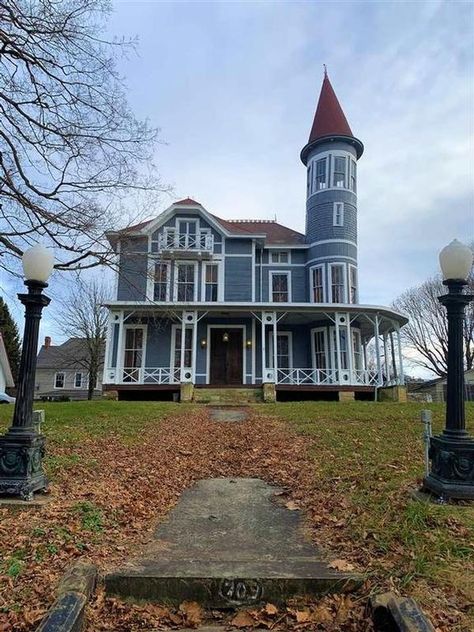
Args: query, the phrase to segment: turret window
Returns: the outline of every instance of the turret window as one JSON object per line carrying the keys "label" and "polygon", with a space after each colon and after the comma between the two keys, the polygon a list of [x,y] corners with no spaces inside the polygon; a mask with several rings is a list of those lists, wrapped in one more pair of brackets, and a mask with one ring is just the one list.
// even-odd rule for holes
{"label": "turret window", "polygon": [[330,267],[331,289],[331,303],[345,303],[345,264],[331,264]]}
{"label": "turret window", "polygon": [[346,157],[336,156],[334,158],[334,164],[333,185],[334,187],[343,188],[347,185],[345,184],[346,178]]}
{"label": "turret window", "polygon": [[350,161],[350,189],[354,192],[356,192],[356,171],[357,167],[356,163],[352,158]]}
{"label": "turret window", "polygon": [[325,158],[317,161],[316,164],[315,188],[317,192],[318,191],[327,187],[327,159]]}
{"label": "turret window", "polygon": [[341,202],[335,202],[333,208],[333,226],[343,226],[344,224],[344,204]]}
{"label": "turret window", "polygon": [[355,266],[349,264],[349,291],[350,303],[357,303],[357,270]]}

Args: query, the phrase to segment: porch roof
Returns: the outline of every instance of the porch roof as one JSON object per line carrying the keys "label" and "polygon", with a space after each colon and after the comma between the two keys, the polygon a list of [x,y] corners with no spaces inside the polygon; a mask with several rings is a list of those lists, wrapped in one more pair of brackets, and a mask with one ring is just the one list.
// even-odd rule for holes
{"label": "porch roof", "polygon": [[183,311],[194,311],[214,317],[247,317],[265,311],[276,311],[279,317],[279,324],[296,325],[310,324],[316,320],[331,320],[331,314],[338,312],[344,312],[350,314],[351,321],[357,318],[360,322],[362,336],[373,334],[374,327],[373,320],[376,314],[380,316],[379,329],[381,334],[391,331],[397,325],[401,327],[408,322],[408,318],[404,315],[385,306],[352,304],[320,303],[275,303],[221,302],[209,303],[197,302],[161,303],[149,301],[111,301],[104,304],[113,311],[121,311],[132,312],[138,315],[156,315],[160,314],[164,317],[174,318]]}

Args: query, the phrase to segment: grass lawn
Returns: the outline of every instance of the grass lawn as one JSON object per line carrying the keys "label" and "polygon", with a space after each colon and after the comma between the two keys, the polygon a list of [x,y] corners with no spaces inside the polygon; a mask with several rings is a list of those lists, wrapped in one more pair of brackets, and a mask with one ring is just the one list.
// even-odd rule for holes
{"label": "grass lawn", "polygon": [[[313,442],[310,452],[314,461],[314,474],[320,486],[321,501],[327,503],[335,520],[318,529],[319,536],[327,539],[345,555],[349,555],[372,574],[372,591],[379,582],[388,589],[391,584],[403,594],[414,596],[425,606],[433,611],[445,609],[453,621],[451,629],[474,630],[474,507],[430,504],[412,500],[408,492],[422,480],[424,472],[421,409],[428,408],[433,411],[434,433],[440,433],[444,424],[444,406],[435,404],[354,403],[292,402],[261,407],[262,412],[279,417],[299,434],[309,437]],[[466,408],[468,428],[474,433],[474,403],[468,403]],[[457,625],[458,617],[465,623]]]}
{"label": "grass lawn", "polygon": [[[286,487],[293,503],[306,510],[308,530],[331,558],[342,559],[368,575],[366,585],[352,606],[360,612],[369,592],[391,589],[416,598],[442,632],[467,632],[473,629],[474,581],[474,508],[467,506],[443,506],[412,501],[409,493],[423,477],[422,425],[419,420],[421,408],[432,408],[435,432],[442,430],[444,407],[436,405],[376,403],[297,402],[253,406],[251,419],[242,424],[217,424],[209,420],[206,407],[168,403],[95,401],[40,404],[47,414],[44,430],[48,440],[45,468],[51,480],[52,502],[41,510],[16,511],[0,507],[0,631],[33,631],[50,603],[54,600],[54,589],[62,572],[73,559],[86,555],[103,571],[125,561],[142,547],[185,488],[201,478],[216,476],[257,476]],[[117,609],[100,595],[91,607],[92,630],[110,629],[105,626],[131,621],[128,629],[154,629],[162,620],[151,620],[151,611]],[[0,405],[0,432],[7,429],[14,407]],[[354,619],[347,626],[327,624],[324,630],[367,630]],[[468,426],[474,432],[474,404],[467,405]]]}

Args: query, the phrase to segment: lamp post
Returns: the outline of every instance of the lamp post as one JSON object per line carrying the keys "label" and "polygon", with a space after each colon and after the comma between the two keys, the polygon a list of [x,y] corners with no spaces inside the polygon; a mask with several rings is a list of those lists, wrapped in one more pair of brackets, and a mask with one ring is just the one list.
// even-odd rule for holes
{"label": "lamp post", "polygon": [[465,426],[464,381],[463,344],[464,309],[473,300],[474,296],[462,293],[472,266],[473,258],[472,250],[455,239],[440,252],[440,264],[444,279],[443,284],[447,286],[449,292],[438,299],[447,310],[448,332],[447,384],[446,403],[446,418],[445,427],[441,435],[432,436],[430,443],[429,456],[431,460],[431,471],[424,480],[424,489],[446,499],[459,499],[474,500],[474,438],[469,435]]}
{"label": "lamp post", "polygon": [[42,468],[45,439],[33,428],[33,405],[39,326],[43,308],[49,304],[51,299],[41,293],[48,286],[47,281],[53,269],[54,258],[51,251],[40,245],[36,245],[25,252],[22,259],[25,281],[29,293],[18,294],[19,299],[25,307],[25,323],[16,399],[12,423],[7,433],[0,437],[0,494],[18,496],[24,500],[31,499],[34,492],[46,489],[48,483]]}

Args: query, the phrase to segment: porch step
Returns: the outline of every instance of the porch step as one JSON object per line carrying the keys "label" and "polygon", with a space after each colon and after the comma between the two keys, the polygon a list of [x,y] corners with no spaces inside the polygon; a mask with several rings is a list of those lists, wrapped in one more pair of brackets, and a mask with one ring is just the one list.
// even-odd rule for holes
{"label": "porch step", "polygon": [[263,400],[263,392],[261,388],[228,388],[207,387],[203,388],[194,388],[193,401],[197,403],[219,404],[238,405],[249,403],[261,403]]}

